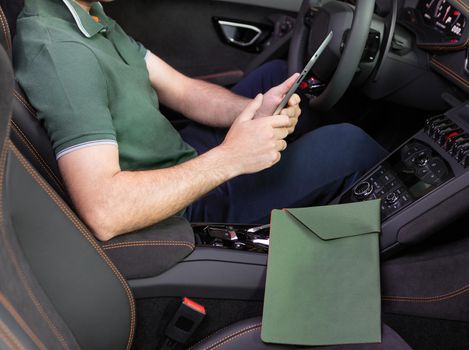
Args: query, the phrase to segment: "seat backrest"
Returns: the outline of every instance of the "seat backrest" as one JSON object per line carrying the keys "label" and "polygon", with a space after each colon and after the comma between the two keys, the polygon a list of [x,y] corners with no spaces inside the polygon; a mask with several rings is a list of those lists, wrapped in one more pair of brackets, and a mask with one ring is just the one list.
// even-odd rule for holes
{"label": "seat backrest", "polygon": [[[41,175],[68,204],[72,203],[67,194],[59,171],[58,166],[48,135],[36,117],[36,113],[26,97],[17,83],[15,83],[14,94],[11,138],[14,144]],[[16,27],[16,17],[21,9],[23,4],[23,0],[8,0],[8,3],[4,4],[5,0],[0,0],[1,7],[0,8],[0,44],[7,52],[11,59],[12,43],[12,39],[11,30],[12,26]],[[9,6],[9,11],[3,10],[3,6]]]}
{"label": "seat backrest", "polygon": [[8,137],[13,91],[12,69],[5,51],[0,47],[0,157],[0,348],[53,349],[130,349],[135,327],[135,309],[133,296],[125,280],[100,247],[92,235],[64,202],[30,164]]}

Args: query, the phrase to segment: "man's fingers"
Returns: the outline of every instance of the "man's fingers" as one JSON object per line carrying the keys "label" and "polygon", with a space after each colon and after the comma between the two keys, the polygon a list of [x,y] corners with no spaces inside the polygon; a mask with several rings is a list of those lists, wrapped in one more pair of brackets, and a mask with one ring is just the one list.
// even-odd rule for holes
{"label": "man's fingers", "polygon": [[281,115],[286,115],[291,118],[294,118],[297,112],[295,107],[288,107],[290,108],[286,108],[281,111]]}
{"label": "man's fingers", "polygon": [[291,98],[290,98],[288,102],[288,106],[293,106],[298,105],[301,101],[301,99],[299,95],[297,94],[293,94]]}
{"label": "man's fingers", "polygon": [[286,127],[282,128],[275,128],[274,131],[274,136],[276,140],[282,140],[288,136],[289,134],[288,128]]}
{"label": "man's fingers", "polygon": [[276,150],[280,152],[284,151],[287,147],[287,143],[286,141],[282,139],[283,140],[277,140],[276,143]]}
{"label": "man's fingers", "polygon": [[274,116],[270,117],[269,116],[267,122],[270,122],[271,126],[275,128],[279,128],[288,127],[290,126],[290,117],[287,115],[282,114]]}
{"label": "man's fingers", "polygon": [[237,119],[239,121],[244,121],[251,120],[255,117],[254,116],[257,111],[261,106],[263,101],[263,96],[262,94],[258,94],[253,101],[251,101],[241,114],[239,116]]}
{"label": "man's fingers", "polygon": [[286,80],[281,84],[273,88],[272,87],[272,92],[276,92],[274,93],[277,94],[283,97],[289,90],[293,85],[300,75],[299,73],[296,73]]}

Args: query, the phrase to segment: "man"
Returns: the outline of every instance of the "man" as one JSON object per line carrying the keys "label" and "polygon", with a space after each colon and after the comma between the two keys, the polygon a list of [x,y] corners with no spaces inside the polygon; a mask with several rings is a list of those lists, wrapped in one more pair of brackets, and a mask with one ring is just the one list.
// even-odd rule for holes
{"label": "man", "polygon": [[[306,134],[288,146],[284,139],[294,131],[300,112],[298,95],[293,96],[280,116],[272,116],[274,109],[296,79],[297,75],[251,100],[217,86],[185,77],[124,33],[122,29],[104,13],[101,4],[93,0],[26,0],[25,8],[19,18],[15,43],[15,62],[18,80],[25,90],[50,136],[66,186],[79,214],[101,241],[147,226],[181,212],[192,221],[267,222],[271,208],[298,206],[326,203],[385,154],[376,143],[359,129],[350,125],[328,126]],[[196,122],[213,128],[198,127],[183,131],[185,142],[158,109],[159,101]]]}

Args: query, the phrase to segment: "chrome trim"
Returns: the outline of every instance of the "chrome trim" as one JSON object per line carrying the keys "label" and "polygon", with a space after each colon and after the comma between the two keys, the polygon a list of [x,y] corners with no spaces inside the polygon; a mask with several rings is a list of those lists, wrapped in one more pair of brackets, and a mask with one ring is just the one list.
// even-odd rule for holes
{"label": "chrome trim", "polygon": [[[256,42],[256,40],[260,37],[262,33],[261,29],[258,28],[252,25],[245,24],[241,23],[233,22],[222,20],[217,20],[218,24],[222,27],[222,30],[226,38],[232,43],[236,44],[240,46],[245,47],[249,46]],[[239,28],[249,29],[257,33],[254,37],[253,39],[248,42],[243,42],[233,39],[235,38],[228,37],[224,31],[223,30],[223,26],[228,26],[232,27]]]}
{"label": "chrome trim", "polygon": [[469,48],[467,49],[466,50],[466,56],[464,65],[464,69],[467,74],[469,74]]}

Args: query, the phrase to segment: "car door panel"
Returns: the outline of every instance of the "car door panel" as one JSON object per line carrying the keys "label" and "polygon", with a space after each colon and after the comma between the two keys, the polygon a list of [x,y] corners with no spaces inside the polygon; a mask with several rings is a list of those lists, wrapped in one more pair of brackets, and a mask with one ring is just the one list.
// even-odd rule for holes
{"label": "car door panel", "polygon": [[[106,12],[118,22],[132,37],[141,42],[149,49],[178,70],[192,77],[198,77],[215,82],[222,85],[232,85],[241,79],[246,68],[258,56],[261,49],[257,50],[252,47],[241,47],[229,42],[222,36],[216,22],[216,18],[227,21],[250,25],[262,28],[264,37],[262,42],[268,42],[270,33],[273,29],[272,18],[287,14],[293,16],[295,14],[282,8],[295,8],[290,5],[280,6],[281,0],[273,1],[274,8],[253,6],[252,3],[267,4],[264,0],[249,1],[249,5],[235,0],[231,1],[199,0],[160,0],[156,1],[142,0],[125,1],[120,1],[106,4]],[[292,0],[283,0],[287,3]]]}
{"label": "car door panel", "polygon": [[294,11],[294,12],[298,11],[301,5],[302,0],[214,0],[219,1],[235,3],[244,4],[249,4],[264,7],[268,7],[273,9],[277,9],[289,11]]}

